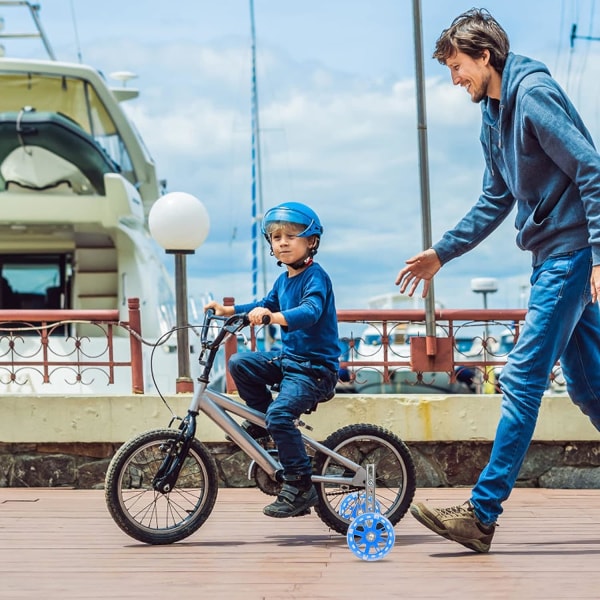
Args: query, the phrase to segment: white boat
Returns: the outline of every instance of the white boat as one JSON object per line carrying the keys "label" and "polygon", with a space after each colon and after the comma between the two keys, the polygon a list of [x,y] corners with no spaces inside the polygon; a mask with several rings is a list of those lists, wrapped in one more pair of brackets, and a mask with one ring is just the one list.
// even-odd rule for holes
{"label": "white boat", "polygon": [[[36,29],[50,55],[38,60],[0,57],[0,266],[4,293],[0,297],[0,309],[118,309],[121,320],[128,320],[127,298],[140,298],[143,338],[154,341],[175,325],[174,290],[163,262],[164,253],[153,241],[146,226],[149,209],[161,193],[154,162],[120,104],[137,96],[137,91],[128,87],[112,88],[97,70],[87,65],[56,61],[36,15],[38,7],[27,2],[0,2],[0,8],[18,4],[28,7]],[[93,376],[85,382],[74,382],[72,377],[55,377],[51,383],[43,383],[34,369],[20,371],[16,381],[9,381],[0,368],[0,391],[35,393],[130,393],[132,377],[126,368],[119,371],[115,383],[108,388],[106,378]],[[177,373],[175,338],[155,353],[154,377],[161,392],[173,392]],[[95,345],[106,345],[105,337],[95,341],[93,330],[78,326],[77,335],[84,336],[88,351],[93,354]],[[129,354],[129,338],[125,331],[116,331],[116,352]],[[144,381],[147,392],[154,387],[148,371]],[[0,356],[5,354],[7,341],[4,335],[0,341]],[[28,337],[24,336],[20,353],[27,354]],[[151,348],[144,346],[146,368]],[[63,340],[67,347],[74,340]]]}

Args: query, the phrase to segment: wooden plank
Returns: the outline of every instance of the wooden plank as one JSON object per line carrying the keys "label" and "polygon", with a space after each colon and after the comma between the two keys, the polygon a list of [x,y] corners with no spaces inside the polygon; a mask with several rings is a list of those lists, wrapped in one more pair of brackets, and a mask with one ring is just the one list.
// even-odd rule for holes
{"label": "wooden plank", "polygon": [[[399,598],[416,599],[565,599],[599,598],[600,574],[597,565],[600,552],[600,490],[516,489],[507,503],[489,555],[475,554],[428,531],[408,515],[396,527],[396,545],[382,561],[363,562],[350,552],[345,537],[331,531],[314,515],[286,520],[270,519],[262,514],[262,506],[271,500],[255,489],[220,489],[214,512],[204,526],[190,538],[170,546],[147,546],[134,541],[119,530],[107,513],[102,490],[0,488],[0,598],[14,600],[40,598],[51,600],[116,598],[124,600],[161,597],[268,600],[361,598],[383,600]],[[459,504],[468,497],[468,489],[418,489],[416,498],[440,506]]]}

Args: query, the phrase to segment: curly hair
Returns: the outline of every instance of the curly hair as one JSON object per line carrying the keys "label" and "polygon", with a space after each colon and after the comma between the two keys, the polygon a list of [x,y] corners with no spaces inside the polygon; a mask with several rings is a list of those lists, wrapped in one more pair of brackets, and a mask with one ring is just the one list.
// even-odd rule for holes
{"label": "curly hair", "polygon": [[490,64],[498,73],[502,73],[510,47],[508,36],[504,30],[486,9],[473,8],[455,18],[449,28],[445,29],[437,40],[433,57],[443,64],[458,51],[474,58],[480,58],[485,50],[490,51]]}

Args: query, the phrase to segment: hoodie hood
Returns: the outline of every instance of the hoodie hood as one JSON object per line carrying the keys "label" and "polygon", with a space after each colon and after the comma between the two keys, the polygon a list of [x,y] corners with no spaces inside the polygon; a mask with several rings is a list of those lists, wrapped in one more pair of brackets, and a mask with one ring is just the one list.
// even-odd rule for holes
{"label": "hoodie hood", "polygon": [[[524,56],[516,55],[511,52],[508,55],[502,75],[502,81],[500,107],[501,119],[503,121],[511,117],[513,112],[517,95],[519,88],[525,77],[536,75],[544,77],[551,76],[548,68],[542,63]],[[482,102],[482,108],[483,122],[487,125],[494,125],[497,121],[497,101],[491,99],[487,96]]]}

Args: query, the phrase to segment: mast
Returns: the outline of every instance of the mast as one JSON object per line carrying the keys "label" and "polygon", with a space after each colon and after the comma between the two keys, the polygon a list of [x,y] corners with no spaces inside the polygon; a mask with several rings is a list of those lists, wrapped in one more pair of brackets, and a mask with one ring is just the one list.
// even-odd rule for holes
{"label": "mast", "polygon": [[267,293],[266,275],[266,268],[265,245],[259,233],[259,223],[264,213],[263,204],[260,135],[259,112],[256,64],[256,39],[254,15],[254,0],[249,0],[250,7],[252,65],[252,84],[251,107],[252,139],[251,147],[252,169],[252,178],[251,189],[252,207],[251,211],[252,219],[252,295],[254,300],[258,299],[259,248],[260,243],[263,296]]}

